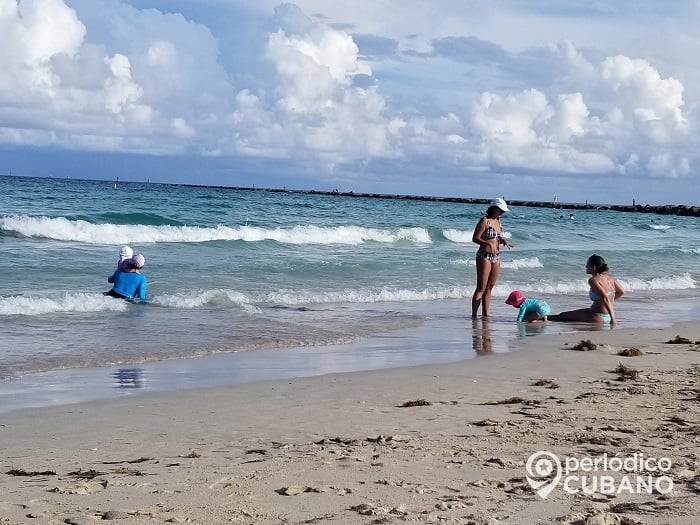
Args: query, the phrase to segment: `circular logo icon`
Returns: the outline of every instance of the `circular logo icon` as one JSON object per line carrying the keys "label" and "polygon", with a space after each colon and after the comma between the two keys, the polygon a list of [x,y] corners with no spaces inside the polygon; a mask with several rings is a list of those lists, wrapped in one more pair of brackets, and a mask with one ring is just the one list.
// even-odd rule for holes
{"label": "circular logo icon", "polygon": [[530,456],[527,461],[525,466],[526,470],[526,477],[529,484],[537,493],[541,497],[545,499],[558,484],[562,474],[562,466],[558,456],[548,451],[537,451]]}

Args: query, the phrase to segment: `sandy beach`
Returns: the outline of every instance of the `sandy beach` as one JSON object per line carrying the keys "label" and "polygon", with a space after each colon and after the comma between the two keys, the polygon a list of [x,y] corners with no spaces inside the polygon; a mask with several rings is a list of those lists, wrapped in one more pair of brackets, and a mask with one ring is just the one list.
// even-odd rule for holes
{"label": "sandy beach", "polygon": [[[700,514],[700,324],[686,323],[663,329],[586,332],[525,338],[516,352],[487,355],[458,363],[362,372],[198,390],[153,393],[73,405],[17,411],[0,416],[0,524],[93,524],[108,521],[123,524],[187,523],[204,524],[350,524],[421,523],[462,524],[697,524]],[[651,458],[657,462],[635,471],[567,471],[544,498],[532,487],[546,472],[525,469],[530,456],[546,450],[568,467],[587,458]],[[636,493],[622,480],[652,475],[657,482],[648,492]],[[601,482],[594,490],[585,490],[582,473]],[[643,355],[626,357],[618,352],[638,348]],[[596,349],[577,350],[586,341]],[[603,475],[614,480],[603,487]]]}

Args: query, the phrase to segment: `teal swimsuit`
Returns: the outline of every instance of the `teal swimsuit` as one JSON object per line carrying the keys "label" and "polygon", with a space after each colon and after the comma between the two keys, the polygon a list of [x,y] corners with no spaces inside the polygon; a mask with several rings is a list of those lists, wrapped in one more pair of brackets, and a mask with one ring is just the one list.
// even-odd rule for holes
{"label": "teal swimsuit", "polygon": [[[611,323],[611,317],[609,313],[597,312],[593,310],[593,306],[591,306],[591,312],[595,313],[601,317],[605,323]],[[602,298],[590,288],[589,293],[589,299],[593,301],[600,301]],[[615,290],[612,290],[607,294],[611,296],[612,301],[614,301],[615,295]]]}
{"label": "teal swimsuit", "polygon": [[531,298],[525,300],[520,306],[516,321],[520,322],[524,321],[528,314],[535,313],[540,317],[545,317],[549,315],[551,310],[547,302]]}

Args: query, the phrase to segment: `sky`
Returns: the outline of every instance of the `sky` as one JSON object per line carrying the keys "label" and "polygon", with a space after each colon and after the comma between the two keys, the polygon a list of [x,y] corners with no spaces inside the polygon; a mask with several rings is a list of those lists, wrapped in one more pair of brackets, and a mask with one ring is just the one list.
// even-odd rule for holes
{"label": "sky", "polygon": [[700,0],[298,0],[293,3],[257,0],[0,0],[0,174],[256,187],[483,198],[502,195],[506,199],[617,204],[700,204],[700,30]]}

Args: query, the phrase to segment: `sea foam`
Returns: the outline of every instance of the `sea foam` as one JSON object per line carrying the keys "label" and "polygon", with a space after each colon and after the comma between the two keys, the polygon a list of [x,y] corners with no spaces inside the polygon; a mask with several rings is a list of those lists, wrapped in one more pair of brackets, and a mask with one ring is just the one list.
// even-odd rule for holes
{"label": "sea foam", "polygon": [[68,293],[62,296],[54,297],[18,296],[0,298],[0,315],[6,316],[15,315],[38,315],[62,312],[88,312],[111,311],[124,311],[128,306],[127,302],[100,294],[78,293],[72,294]]}
{"label": "sea foam", "polygon": [[72,241],[93,244],[116,244],[177,243],[194,243],[224,240],[254,242],[270,240],[290,244],[338,244],[355,245],[367,242],[394,243],[403,241],[417,243],[431,243],[430,235],[426,228],[421,227],[388,229],[368,228],[352,225],[345,226],[323,227],[312,225],[298,225],[287,228],[264,228],[246,225],[235,227],[220,225],[213,227],[185,226],[161,226],[106,224],[95,224],[82,220],[70,220],[64,217],[51,217],[7,216],[0,219],[0,230],[24,236],[64,241]]}

